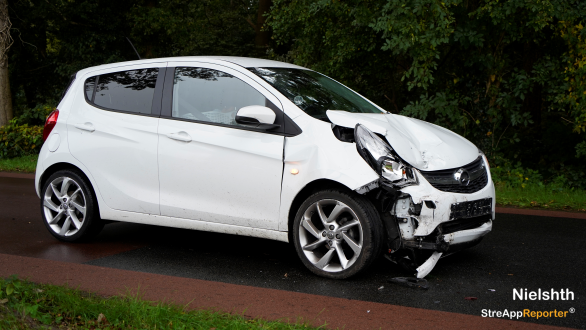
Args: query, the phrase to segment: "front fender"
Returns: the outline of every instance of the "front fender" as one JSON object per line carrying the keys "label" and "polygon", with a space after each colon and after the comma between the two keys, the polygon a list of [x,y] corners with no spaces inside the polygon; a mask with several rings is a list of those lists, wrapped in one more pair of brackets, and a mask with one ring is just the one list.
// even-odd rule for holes
{"label": "front fender", "polygon": [[[365,185],[375,180],[379,177],[357,152],[355,143],[342,142],[335,137],[331,128],[331,124],[314,119],[307,116],[296,118],[296,123],[303,129],[303,133],[297,136],[286,138],[285,145],[279,228],[280,231],[288,231],[288,218],[291,206],[295,198],[304,187],[317,180],[325,179],[337,182],[353,190]],[[298,170],[297,174],[292,173],[293,169]]]}

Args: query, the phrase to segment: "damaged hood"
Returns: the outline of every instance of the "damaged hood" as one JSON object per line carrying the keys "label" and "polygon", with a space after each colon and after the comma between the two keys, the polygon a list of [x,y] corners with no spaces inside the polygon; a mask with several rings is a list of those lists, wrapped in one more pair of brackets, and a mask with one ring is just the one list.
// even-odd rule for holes
{"label": "damaged hood", "polygon": [[383,135],[398,155],[412,166],[420,170],[429,171],[456,168],[471,163],[479,156],[478,148],[465,138],[451,131],[433,124],[412,118],[393,114],[376,114],[354,113],[336,110],[328,110],[326,113],[331,122],[336,125],[350,128],[354,128],[359,122],[374,132]]}

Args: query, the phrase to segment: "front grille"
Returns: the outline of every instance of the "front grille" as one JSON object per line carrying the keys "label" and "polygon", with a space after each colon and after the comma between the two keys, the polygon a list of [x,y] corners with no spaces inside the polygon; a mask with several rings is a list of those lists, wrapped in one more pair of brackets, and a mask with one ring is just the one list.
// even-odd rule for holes
{"label": "front grille", "polygon": [[[420,171],[423,176],[436,189],[447,192],[468,194],[476,192],[480,190],[486,186],[488,182],[488,176],[483,159],[480,155],[476,160],[469,164],[461,167],[452,169],[435,171]],[[455,179],[454,174],[461,169],[467,171],[470,179],[469,183],[466,185]]]}
{"label": "front grille", "polygon": [[486,186],[488,182],[488,178],[485,172],[484,175],[470,182],[469,186],[462,186],[454,184],[432,184],[435,188],[442,191],[449,192],[468,194],[476,192],[480,190]]}

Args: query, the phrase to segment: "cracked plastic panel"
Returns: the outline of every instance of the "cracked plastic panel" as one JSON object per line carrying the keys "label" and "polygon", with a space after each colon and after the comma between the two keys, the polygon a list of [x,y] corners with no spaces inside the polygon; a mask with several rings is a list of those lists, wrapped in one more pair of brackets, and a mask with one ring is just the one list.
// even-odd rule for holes
{"label": "cracked plastic panel", "polygon": [[[391,200],[392,206],[386,210],[381,208],[382,213],[389,212],[389,216],[383,216],[388,233],[389,258],[413,272],[420,279],[430,273],[441,257],[476,244],[491,231],[494,217],[494,188],[486,159],[470,142],[454,133],[424,122],[400,116],[388,114],[352,114],[340,111],[328,111],[328,116],[333,124],[335,135],[340,141],[355,142],[348,138],[348,127],[364,125],[378,136],[384,136],[398,157],[399,167],[402,162],[414,167],[413,171],[416,178],[416,183],[405,186],[394,184],[381,175],[378,179],[366,182],[354,191],[372,197],[376,205],[382,199]],[[378,163],[365,157],[376,170],[379,163],[392,163],[381,161],[380,155],[370,155],[378,159]],[[395,234],[388,227],[396,227]]]}

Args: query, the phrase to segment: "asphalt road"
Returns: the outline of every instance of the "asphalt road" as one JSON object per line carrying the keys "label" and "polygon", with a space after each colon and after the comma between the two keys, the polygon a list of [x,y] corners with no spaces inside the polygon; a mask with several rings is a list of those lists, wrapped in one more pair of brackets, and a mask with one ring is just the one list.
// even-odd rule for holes
{"label": "asphalt road", "polygon": [[[586,329],[586,262],[584,257],[585,249],[586,220],[503,214],[498,214],[492,232],[478,246],[440,260],[436,267],[427,277],[431,289],[426,291],[403,287],[387,282],[389,278],[409,275],[388,261],[381,259],[364,275],[350,280],[337,281],[320,278],[306,270],[288,244],[261,239],[125,223],[109,224],[94,242],[82,244],[71,244],[58,242],[47,232],[41,221],[39,201],[34,191],[32,179],[0,178],[0,253],[88,264],[121,269],[316,294],[324,296],[323,303],[326,307],[328,296],[468,314],[480,316],[483,309],[502,310],[564,311],[575,309],[564,318],[523,319],[521,321]],[[568,289],[574,293],[574,301],[525,301],[513,300],[513,288],[532,291]],[[473,296],[477,300],[466,300]]]}

